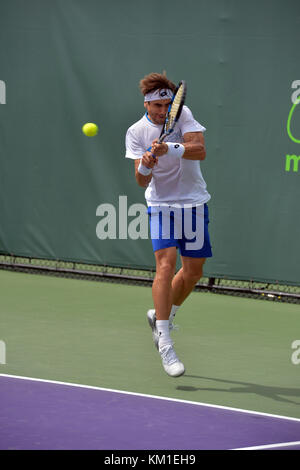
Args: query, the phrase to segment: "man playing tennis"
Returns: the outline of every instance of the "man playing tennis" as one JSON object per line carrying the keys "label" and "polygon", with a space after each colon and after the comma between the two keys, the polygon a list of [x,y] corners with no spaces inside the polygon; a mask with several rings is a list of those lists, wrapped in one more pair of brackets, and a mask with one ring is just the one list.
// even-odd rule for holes
{"label": "man playing tennis", "polygon": [[[126,157],[135,160],[135,177],[138,184],[146,188],[145,195],[148,207],[152,242],[156,263],[156,273],[152,289],[154,308],[146,313],[151,328],[154,342],[161,356],[163,366],[168,375],[175,377],[182,375],[185,371],[184,365],[176,355],[169,332],[174,328],[173,321],[177,311],[202,276],[205,259],[212,256],[208,230],[208,208],[206,204],[210,198],[201,171],[199,161],[205,159],[206,153],[203,133],[206,129],[195,120],[189,108],[184,106],[173,131],[162,143],[158,143],[176,85],[163,74],[151,73],[140,80],[140,88],[144,98],[145,115],[128,129],[126,136]],[[175,274],[178,248],[180,252],[182,268]]]}

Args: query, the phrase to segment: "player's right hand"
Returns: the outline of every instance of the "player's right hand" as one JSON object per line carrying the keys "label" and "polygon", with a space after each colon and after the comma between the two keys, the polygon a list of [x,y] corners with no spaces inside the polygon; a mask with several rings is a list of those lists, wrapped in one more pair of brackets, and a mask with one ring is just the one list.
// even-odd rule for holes
{"label": "player's right hand", "polygon": [[143,165],[149,168],[153,168],[157,163],[157,159],[153,157],[153,156],[150,151],[146,151],[143,156],[141,162]]}

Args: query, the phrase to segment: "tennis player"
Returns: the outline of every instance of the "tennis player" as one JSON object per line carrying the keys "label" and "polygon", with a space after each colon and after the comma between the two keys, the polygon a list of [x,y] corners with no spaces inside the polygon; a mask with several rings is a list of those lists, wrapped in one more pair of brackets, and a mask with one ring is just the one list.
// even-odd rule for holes
{"label": "tennis player", "polygon": [[[177,377],[185,373],[185,367],[176,355],[170,333],[174,326],[173,322],[176,312],[193,289],[203,273],[203,266],[207,258],[212,256],[208,227],[209,220],[207,203],[210,198],[199,164],[206,156],[204,137],[205,127],[195,120],[190,109],[185,105],[174,130],[160,145],[157,142],[162,130],[172,96],[176,86],[164,74],[152,73],[140,80],[140,89],[144,97],[144,106],[147,113],[129,128],[126,135],[126,157],[134,160],[136,181],[142,187],[146,188],[145,194],[150,222],[151,237],[156,263],[156,273],[152,289],[154,308],[146,312],[155,345],[161,356],[164,369],[169,376]],[[175,275],[178,248],[181,258],[181,268]]]}

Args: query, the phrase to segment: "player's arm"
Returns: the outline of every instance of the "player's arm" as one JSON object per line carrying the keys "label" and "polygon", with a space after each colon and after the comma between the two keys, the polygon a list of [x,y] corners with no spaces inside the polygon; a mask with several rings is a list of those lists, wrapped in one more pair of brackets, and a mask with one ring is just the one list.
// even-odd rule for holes
{"label": "player's arm", "polygon": [[[204,137],[202,132],[190,132],[183,135],[184,140],[182,144],[184,148],[184,153],[182,154],[182,158],[192,160],[204,160],[206,156]],[[152,145],[151,153],[152,151],[157,157],[162,156],[168,152],[168,147],[167,143],[162,142],[164,143],[158,144],[155,140]]]}
{"label": "player's arm", "polygon": [[183,158],[191,160],[204,160],[206,156],[206,153],[204,137],[202,132],[191,132],[189,133],[185,133],[183,137],[184,141],[183,142],[185,149],[184,153],[182,157]]}
{"label": "player's arm", "polygon": [[146,170],[147,173],[147,170],[151,170],[157,162],[153,157],[150,152],[146,151],[141,159],[136,159],[134,163],[135,163],[135,174],[136,180],[139,185],[143,187],[147,187],[150,182],[152,178],[152,172],[148,175],[143,174],[142,172],[145,172],[140,167],[141,164]]}

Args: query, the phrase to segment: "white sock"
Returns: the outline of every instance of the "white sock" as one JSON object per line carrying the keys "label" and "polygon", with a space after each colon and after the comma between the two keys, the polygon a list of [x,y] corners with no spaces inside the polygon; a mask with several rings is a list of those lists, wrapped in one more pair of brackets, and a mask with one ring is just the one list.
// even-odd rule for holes
{"label": "white sock", "polygon": [[156,320],[156,325],[159,337],[159,348],[168,344],[171,344],[172,342],[171,337],[170,339],[169,324],[169,320]]}
{"label": "white sock", "polygon": [[175,317],[176,313],[180,306],[172,305],[171,312],[170,311],[169,321],[170,325],[172,324]]}

